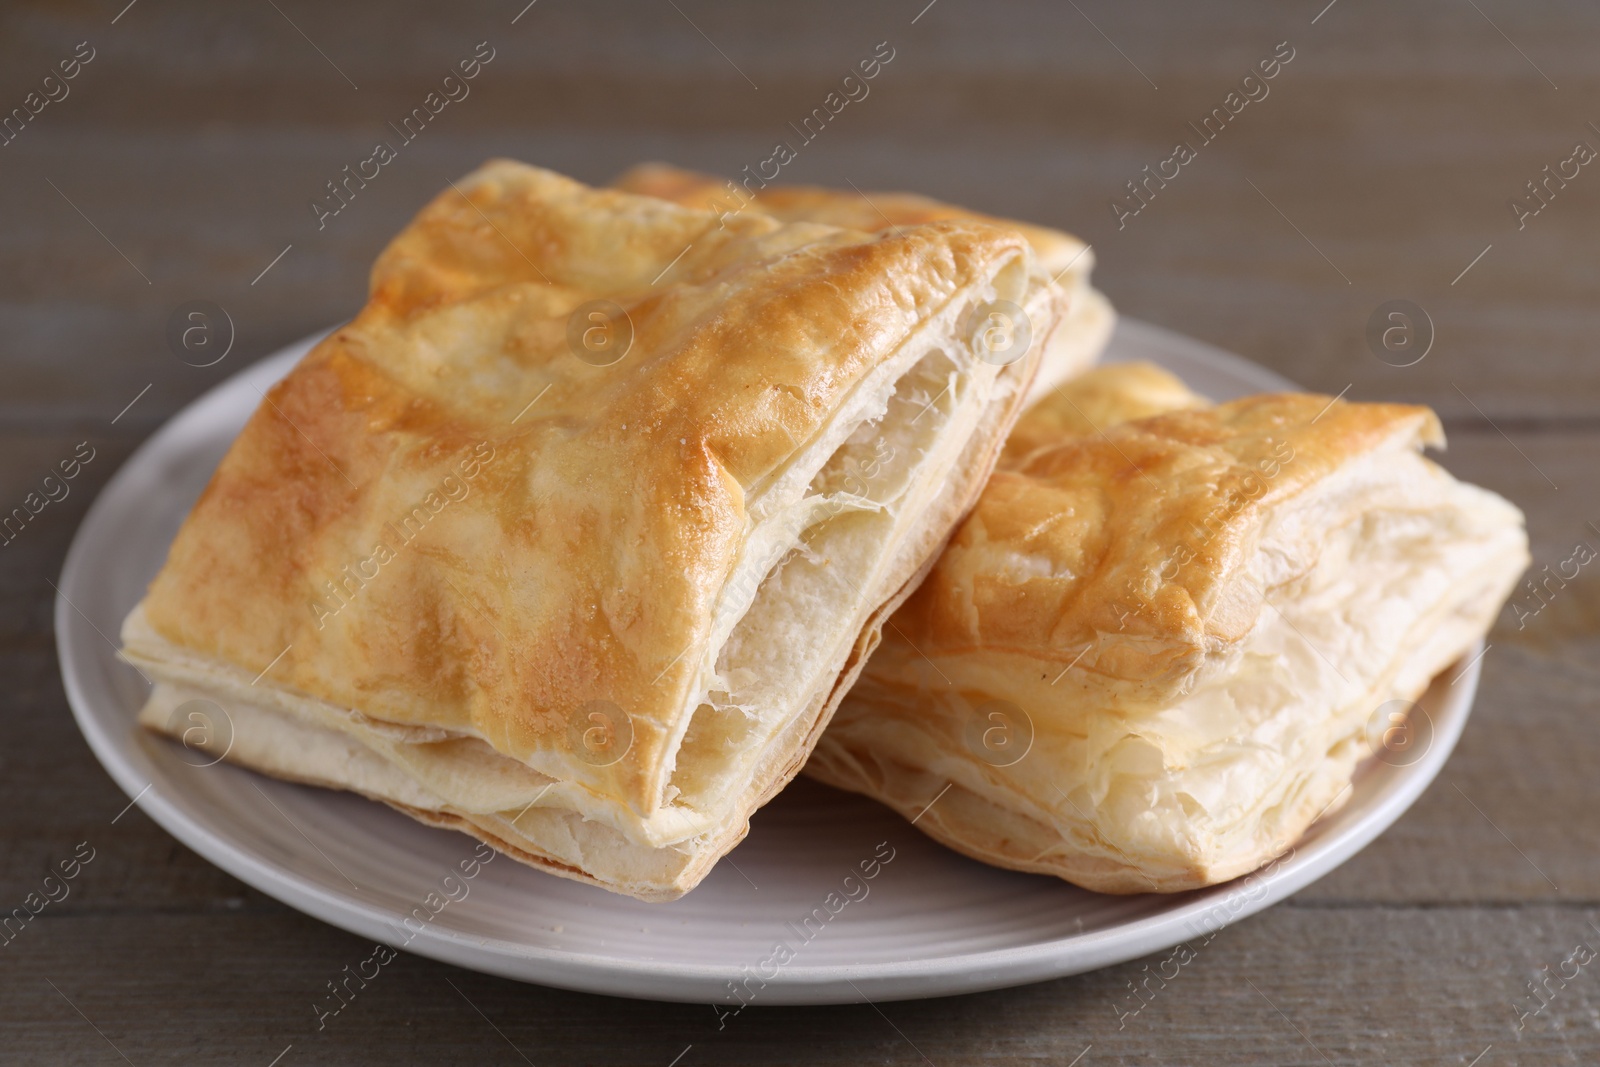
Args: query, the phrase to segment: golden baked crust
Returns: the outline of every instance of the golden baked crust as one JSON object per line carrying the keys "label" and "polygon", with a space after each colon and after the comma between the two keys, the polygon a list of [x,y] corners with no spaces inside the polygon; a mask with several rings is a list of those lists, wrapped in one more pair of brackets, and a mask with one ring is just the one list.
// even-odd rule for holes
{"label": "golden baked crust", "polygon": [[1066,384],[1043,393],[1023,414],[1008,437],[1000,464],[1014,467],[1036,449],[1058,445],[1065,437],[1096,433],[1118,423],[1169,412],[1208,406],[1209,400],[1191,391],[1177,376],[1156,365],[1141,361],[1106,364],[1089,369]]}
{"label": "golden baked crust", "polygon": [[[271,390],[217,470],[124,633],[128,656],[170,682],[225,693],[266,770],[292,777],[295,744],[333,744],[319,729],[355,739],[434,793],[439,818],[499,818],[532,796],[518,848],[546,856],[549,866],[642,896],[677,896],[742,836],[750,812],[793,774],[876,627],[872,616],[911,582],[981,486],[1037,363],[1038,349],[1004,367],[984,363],[964,341],[967,310],[985,299],[1036,301],[1044,287],[1025,241],[1011,230],[959,218],[873,235],[753,213],[732,220],[497,160],[435,198],[377,259],[368,304]],[[615,364],[573,346],[574,315],[596,300],[624,307],[633,340]],[[632,739],[621,756],[598,761],[583,745],[597,708]],[[627,863],[594,844],[575,862],[576,819],[608,826]],[[413,808],[400,781],[375,768],[369,792]],[[783,634],[772,621],[791,600],[805,635]],[[535,826],[542,807],[570,815],[561,831]],[[682,860],[668,872],[650,854],[665,848]],[[338,764],[312,778],[341,785]]]}
{"label": "golden baked crust", "polygon": [[[1383,404],[1337,404],[1315,423],[1310,421],[1329,401],[1325,396],[1284,394],[1257,396],[1208,409],[1167,414],[1076,437],[1029,456],[1024,467],[996,472],[968,520],[958,529],[932,573],[894,620],[933,661],[982,649],[988,657],[1017,655],[1061,669],[1081,653],[1078,687],[1092,686],[1119,703],[1150,708],[1179,694],[1227,646],[1241,641],[1257,620],[1264,591],[1250,569],[1257,540],[1276,508],[1320,483],[1348,459],[1403,442],[1443,441],[1436,418],[1426,408]],[[881,679],[892,657],[881,654],[871,673]],[[1030,568],[1017,574],[1017,552],[1025,552]],[[1303,564],[1314,560],[1315,545],[1306,544]],[[902,666],[915,668],[913,652]]]}
{"label": "golden baked crust", "polygon": [[997,218],[916,194],[832,189],[820,187],[740,183],[660,163],[645,163],[632,168],[613,182],[613,187],[717,213],[725,221],[753,211],[791,222],[819,222],[867,232],[878,232],[937,221],[968,220],[1003,226],[1022,234],[1032,247],[1041,270],[1066,291],[1067,307],[1046,348],[1042,366],[1029,396],[1030,403],[1046,395],[1053,385],[1069,379],[1091,365],[1104,349],[1115,323],[1115,314],[1106,298],[1089,284],[1094,262],[1093,249],[1077,238],[1064,232],[1019,221]]}
{"label": "golden baked crust", "polygon": [[860,192],[799,185],[767,185],[752,189],[738,183],[660,163],[645,163],[630,169],[613,182],[614,188],[668,200],[731,218],[747,205],[764,214],[788,221],[815,221],[866,232],[952,220],[983,221],[1022,233],[1033,247],[1041,268],[1053,277],[1070,268],[1087,278],[1094,265],[1093,253],[1084,242],[1064,232],[1019,221],[996,218],[917,194],[898,192]]}
{"label": "golden baked crust", "polygon": [[[997,472],[927,579],[902,608],[806,767],[815,778],[882,799],[950,846],[991,863],[1058,876],[1109,893],[1187,889],[1236,877],[1280,853],[1345,791],[1358,759],[1372,750],[1367,721],[1389,699],[1411,700],[1486,630],[1528,558],[1520,512],[1493,494],[1457,481],[1419,454],[1424,444],[1443,444],[1438,421],[1426,408],[1289,394],[1260,396],[1111,425],[1031,451],[1017,466]],[[1103,415],[1139,408],[1138,388],[1123,402],[1101,396]]]}

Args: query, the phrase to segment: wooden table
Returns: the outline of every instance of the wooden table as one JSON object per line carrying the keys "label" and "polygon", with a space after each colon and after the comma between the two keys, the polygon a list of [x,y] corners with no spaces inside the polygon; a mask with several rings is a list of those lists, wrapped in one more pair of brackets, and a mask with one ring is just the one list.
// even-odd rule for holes
{"label": "wooden table", "polygon": [[[1451,468],[1527,509],[1536,567],[1565,560],[1579,540],[1600,546],[1600,364],[1590,354],[1600,333],[1600,168],[1573,162],[1575,143],[1600,144],[1600,9],[1579,3],[1466,0],[1396,7],[1359,2],[981,4],[974,0],[763,6],[708,0],[623,5],[256,2],[218,5],[88,0],[9,6],[0,18],[0,107],[14,108],[73,52],[94,56],[0,150],[1,504],[11,508],[84,441],[96,458],[0,555],[4,616],[0,805],[0,906],[15,907],[81,841],[96,851],[71,892],[0,953],[0,1062],[35,1064],[273,1064],[356,1063],[708,1064],[821,1063],[1593,1064],[1600,1061],[1600,962],[1586,967],[1518,1029],[1530,982],[1600,936],[1600,722],[1600,569],[1586,568],[1531,619],[1506,614],[1492,636],[1476,715],[1445,773],[1401,823],[1331,877],[1221,935],[1125,1029],[1115,1013],[1141,963],[1013,990],[936,1001],[818,1009],[756,1008],[721,1034],[709,1008],[632,1002],[518,985],[405,955],[336,1029],[316,1033],[308,993],[364,944],[244,887],[176,843],[126,802],[80,740],[60,684],[51,627],[52,582],[84,508],[133,447],[189,400],[258,357],[354,312],[374,253],[426,198],[485,157],[505,154],[598,182],[651,157],[728,173],[759,162],[881,40],[895,50],[892,62],[783,172],[792,180],[906,189],[1075,230],[1094,243],[1100,284],[1124,312],[1214,342],[1333,395],[1429,402],[1445,417]],[[322,229],[309,203],[481,43],[494,50],[465,99],[450,105]],[[170,312],[189,299],[220,303],[237,326],[235,348],[219,365],[197,369],[175,359],[164,336]],[[1364,337],[1373,310],[1396,298],[1424,307],[1437,335],[1421,363],[1379,359]],[[1208,144],[1192,130],[1282,41],[1294,54]],[[1200,148],[1121,223],[1111,203],[1184,138]],[[1525,186],[1554,172],[1537,201]]]}

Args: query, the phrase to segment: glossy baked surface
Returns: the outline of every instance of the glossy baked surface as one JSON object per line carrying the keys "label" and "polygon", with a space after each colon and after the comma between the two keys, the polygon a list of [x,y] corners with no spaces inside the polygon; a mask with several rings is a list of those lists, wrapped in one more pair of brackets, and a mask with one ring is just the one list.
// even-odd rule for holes
{"label": "glossy baked surface", "polygon": [[644,897],[682,894],[744,833],[750,812],[791,778],[875,632],[875,618],[921,569],[983,482],[1037,361],[1037,346],[1001,363],[978,358],[966,327],[973,306],[1000,298],[1034,306],[1044,336],[1059,302],[1019,234],[978,221],[944,220],[877,235],[751,213],[733,221],[650,197],[593,188],[538,168],[499,160],[450,186],[389,245],[373,267],[370,302],[266,394],[197,503],[124,635],[140,666],[168,684],[154,694],[144,721],[165,731],[188,700],[208,698],[234,709],[240,738],[228,757],[291,779],[349,788],[476,835],[547,868]]}

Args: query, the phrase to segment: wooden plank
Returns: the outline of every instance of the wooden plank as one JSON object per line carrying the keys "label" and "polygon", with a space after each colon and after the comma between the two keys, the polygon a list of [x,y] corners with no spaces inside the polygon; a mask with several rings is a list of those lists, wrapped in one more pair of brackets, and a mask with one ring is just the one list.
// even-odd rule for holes
{"label": "wooden plank", "polygon": [[372,945],[293,913],[263,915],[244,909],[199,915],[86,915],[41,919],[11,944],[0,1000],[8,1052],[20,1063],[118,1063],[108,1041],[138,1065],[207,1063],[263,1066],[292,1044],[288,1064],[515,1062],[666,1065],[691,1045],[680,1064],[818,1063],[1067,1064],[1091,1046],[1080,1064],[1249,1063],[1304,1066],[1331,1063],[1466,1064],[1493,1045],[1481,1064],[1587,1064],[1600,1055],[1600,1039],[1591,1023],[1600,995],[1591,966],[1544,996],[1549,1005],[1537,1014],[1526,981],[1557,970],[1578,942],[1600,944],[1583,908],[1327,908],[1290,905],[1271,910],[1191,947],[1192,956],[1167,953],[1083,976],[959,998],[826,1008],[751,1007],[720,1029],[709,1006],[636,1002],[530,987],[402,954],[320,1030],[313,1003],[327,994],[326,983],[371,953]]}
{"label": "wooden plank", "polygon": [[[245,359],[348,315],[358,304],[370,257],[422,202],[483,157],[507,152],[599,182],[637,159],[662,156],[728,173],[762,160],[865,46],[882,38],[903,42],[870,95],[803,151],[789,172],[797,179],[916,189],[1078,230],[1097,245],[1104,285],[1124,310],[1235,349],[1328,393],[1429,400],[1451,416],[1587,418],[1600,394],[1600,366],[1585,357],[1597,324],[1583,264],[1600,231],[1593,185],[1577,179],[1521,231],[1506,203],[1589,131],[1488,24],[1453,13],[1330,12],[1315,28],[1261,3],[1201,15],[1170,10],[1143,23],[1102,11],[1103,27],[1159,79],[1156,93],[1069,7],[1026,6],[1001,36],[959,4],[936,7],[921,24],[839,8],[756,20],[726,5],[701,4],[696,20],[763,83],[758,93],[670,8],[620,9],[603,40],[590,40],[584,16],[535,7],[462,100],[322,232],[306,205],[430,86],[410,70],[440,69],[504,13],[486,6],[445,16],[416,8],[419,29],[357,10],[317,18],[324,50],[348,58],[362,91],[353,91],[272,10],[180,21],[132,10],[73,91],[8,146],[0,183],[13,210],[0,268],[11,302],[0,313],[18,343],[17,389],[0,404],[0,419],[91,416],[155,379],[153,414],[171,410],[210,380],[168,358],[162,336],[166,314],[187,298],[216,299],[236,315]],[[1120,230],[1108,206],[1278,40],[1289,38],[1298,51],[1270,92]],[[1390,368],[1368,351],[1364,327],[1377,305],[1400,296],[1420,302],[1433,318],[1439,342],[1417,367]],[[1522,26],[1521,44],[1578,96],[1597,85],[1573,33]],[[6,39],[12,96],[79,31],[63,16]],[[1375,57],[1373,40],[1427,40],[1398,70]],[[227,34],[229,62],[204,61],[205,41]],[[289,243],[297,246],[258,286],[249,283]],[[44,179],[49,178],[107,235],[99,236]],[[1495,248],[1455,285],[1456,276],[1488,245]],[[153,64],[153,53],[196,58]]]}

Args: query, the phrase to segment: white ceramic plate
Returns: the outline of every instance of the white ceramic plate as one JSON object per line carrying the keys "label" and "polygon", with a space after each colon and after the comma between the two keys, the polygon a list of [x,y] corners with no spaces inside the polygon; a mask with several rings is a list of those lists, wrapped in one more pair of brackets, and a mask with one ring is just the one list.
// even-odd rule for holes
{"label": "white ceramic plate", "polygon": [[[315,337],[251,366],[189,406],[141,447],[104,489],[78,532],[61,575],[55,620],[64,684],[80,728],[108,772],[148,815],[192,849],[240,879],[287,904],[358,935],[478,971],[579,990],[677,1001],[776,1004],[848,1002],[943,995],[1008,986],[1091,970],[1191,940],[1294,893],[1359,851],[1407,809],[1443,766],[1468,716],[1477,680],[1476,660],[1438,680],[1422,706],[1431,721],[1431,745],[1407,767],[1371,762],[1359,774],[1348,804],[1313,827],[1288,858],[1236,883],[1179,895],[1103,896],[1048,878],[992,869],[937,846],[884,807],[801,779],[758,814],[748,838],[691,895],[671,904],[646,904],[540,873],[500,856],[466,880],[459,871],[476,844],[460,834],[431,829],[361,797],[280,782],[229,765],[197,766],[198,753],[146,734],[134,722],[148,685],[113,654],[121,621],[159,568],[176,529],[265,389],[309,349]],[[1227,353],[1146,324],[1122,321],[1107,358],[1154,360],[1214,399],[1292,387],[1292,383]],[[843,877],[876,857],[880,863],[860,900],[843,896]]]}

